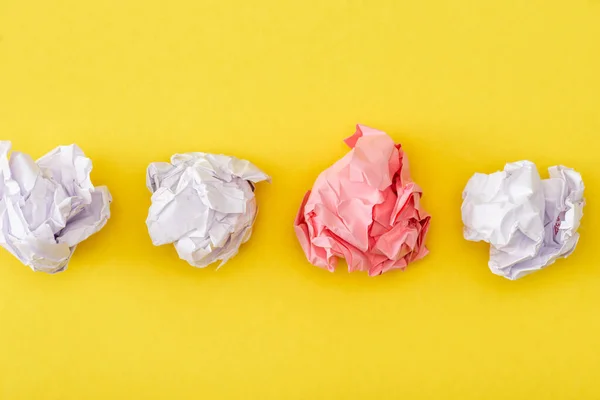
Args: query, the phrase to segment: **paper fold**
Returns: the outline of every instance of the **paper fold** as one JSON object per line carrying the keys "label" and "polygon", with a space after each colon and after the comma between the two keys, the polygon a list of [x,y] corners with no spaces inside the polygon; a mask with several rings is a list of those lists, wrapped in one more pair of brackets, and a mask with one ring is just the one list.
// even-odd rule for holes
{"label": "paper fold", "polygon": [[0,203],[0,245],[33,270],[54,273],[65,270],[77,245],[102,228],[110,216],[111,194],[105,186],[94,187],[90,179],[92,163],[78,146],[74,145],[58,147],[36,161],[26,154],[13,151],[9,157],[11,145],[10,141],[0,141],[0,192],[2,199]]}
{"label": "paper fold", "polygon": [[560,257],[566,257],[572,253],[579,239],[578,229],[583,213],[584,200],[583,196],[584,186],[581,175],[572,169],[561,166],[549,167],[549,178],[542,180],[535,165],[527,160],[507,164],[503,171],[490,174],[475,174],[468,182],[463,193],[462,217],[464,225],[464,235],[467,240],[476,241],[484,241],[490,243],[490,257],[489,266],[493,273],[514,280],[552,264]]}
{"label": "paper fold", "polygon": [[372,277],[394,269],[405,269],[408,264],[425,256],[428,252],[425,243],[430,217],[420,206],[422,192],[419,186],[411,180],[407,158],[400,144],[396,145],[388,135],[381,131],[358,124],[355,134],[345,140],[352,151],[320,174],[311,190],[305,195],[294,224],[298,239],[308,259],[312,264],[333,271],[341,257],[347,261],[349,271],[367,271]]}
{"label": "paper fold", "polygon": [[247,241],[250,237],[258,209],[254,192],[254,183],[271,180],[268,176],[250,162],[229,156],[203,153],[175,154],[171,159],[171,163],[158,162],[150,164],[147,170],[147,187],[152,193],[152,204],[149,209],[147,221],[148,231],[154,245],[174,243],[179,256],[195,267],[203,268],[216,261],[221,261],[219,267],[236,255],[241,244]]}

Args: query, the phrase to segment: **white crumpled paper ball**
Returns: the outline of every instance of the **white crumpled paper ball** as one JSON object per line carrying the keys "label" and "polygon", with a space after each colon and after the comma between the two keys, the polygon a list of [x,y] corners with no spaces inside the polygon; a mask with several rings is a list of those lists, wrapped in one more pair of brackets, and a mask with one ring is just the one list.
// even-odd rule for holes
{"label": "white crumpled paper ball", "polygon": [[465,226],[464,235],[467,240],[489,242],[491,247],[489,265],[493,273],[514,280],[554,263],[560,257],[566,257],[574,251],[579,238],[578,230],[583,213],[584,200],[583,196],[584,186],[580,173],[562,166],[549,167],[549,179],[541,180],[535,165],[527,161],[506,164],[505,170],[488,175],[477,173],[469,180],[463,193],[462,218]]}
{"label": "white crumpled paper ball", "polygon": [[147,187],[152,193],[152,201],[146,222],[150,236],[154,245],[174,244],[179,256],[193,266],[203,268],[216,261],[221,260],[219,267],[236,255],[241,244],[249,240],[257,213],[257,207],[253,184],[264,180],[271,181],[269,177],[250,162],[228,156],[203,153],[188,153],[172,155],[171,163],[158,162],[150,164],[147,170]]}
{"label": "white crumpled paper ball", "polygon": [[7,141],[0,141],[0,193],[2,200],[0,204],[0,244],[22,262],[33,270],[51,273],[61,272],[65,269],[77,245],[102,228],[110,216],[111,194],[105,186],[94,187],[90,179],[92,163],[76,145],[60,146],[34,162],[29,155],[13,151],[8,159],[11,143]]}

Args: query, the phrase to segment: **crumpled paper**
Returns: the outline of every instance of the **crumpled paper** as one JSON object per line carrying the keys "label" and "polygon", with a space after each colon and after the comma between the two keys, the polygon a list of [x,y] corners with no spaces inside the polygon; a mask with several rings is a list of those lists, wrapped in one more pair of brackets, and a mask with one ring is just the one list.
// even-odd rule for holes
{"label": "crumpled paper", "polygon": [[0,141],[0,192],[2,199],[0,203],[0,245],[33,270],[54,273],[64,271],[77,245],[102,228],[110,216],[111,194],[105,186],[94,187],[90,179],[92,161],[84,155],[83,151],[76,145],[60,146],[34,162],[30,156],[24,153],[14,152],[8,157],[11,146],[10,141]]}
{"label": "crumpled paper", "polygon": [[150,164],[147,170],[147,187],[152,193],[152,201],[146,222],[152,242],[156,246],[173,243],[179,256],[193,266],[203,268],[216,261],[221,260],[220,267],[237,254],[240,245],[249,240],[257,213],[257,207],[253,184],[262,181],[270,181],[270,177],[248,161],[228,156],[195,152],[171,156],[171,163],[157,162]]}
{"label": "crumpled paper", "polygon": [[295,231],[308,260],[314,265],[333,272],[340,258],[345,258],[349,271],[367,271],[372,277],[394,269],[405,269],[408,264],[425,256],[429,252],[425,246],[425,239],[431,217],[421,208],[420,201],[422,193],[421,188],[411,180],[407,158],[402,150],[401,145],[397,144],[384,132],[358,124],[355,134],[344,141],[352,150],[332,166],[321,173],[312,188],[305,196],[295,221]]}
{"label": "crumpled paper", "polygon": [[584,200],[583,196],[584,186],[581,175],[572,169],[561,166],[549,167],[549,179],[541,180],[535,165],[529,160],[506,164],[504,170],[489,175],[477,173],[469,180],[463,193],[462,217],[464,225],[464,238],[473,241],[484,241],[490,243],[490,254],[489,267],[493,273],[514,280],[552,264],[560,257],[566,257],[573,252],[579,239],[578,230],[583,213]]}

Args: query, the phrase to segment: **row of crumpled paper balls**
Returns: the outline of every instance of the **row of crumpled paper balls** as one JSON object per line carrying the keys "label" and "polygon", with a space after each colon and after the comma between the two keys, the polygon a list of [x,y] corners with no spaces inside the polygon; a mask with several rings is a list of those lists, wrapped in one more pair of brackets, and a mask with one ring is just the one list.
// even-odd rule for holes
{"label": "row of crumpled paper balls", "polygon": [[[294,224],[298,239],[309,261],[314,265],[334,271],[340,258],[344,258],[350,271],[366,271],[371,277],[395,269],[402,269],[427,255],[426,238],[431,219],[421,206],[422,189],[411,179],[407,157],[400,146],[382,131],[359,125],[354,135],[345,140],[351,150],[341,159],[320,174],[311,190],[306,193]],[[578,228],[582,216],[584,186],[580,175],[573,170],[560,166],[550,168],[550,178],[542,181],[533,162],[523,161],[506,165],[504,171],[489,174],[475,174],[464,189],[462,211],[465,239],[490,243],[490,270],[509,279],[516,279],[546,266],[572,253],[579,239]],[[95,187],[90,180],[92,163],[76,145],[60,146],[35,162],[26,154],[13,152],[9,158],[10,142],[0,142],[0,244],[33,270],[54,273],[65,269],[77,245],[104,226],[110,215],[111,194],[105,186]],[[251,162],[227,156],[203,153],[174,154],[170,163],[151,163],[147,171],[147,186],[152,193],[152,202],[146,222],[153,245],[173,243],[179,256],[192,265],[201,268],[217,261],[223,264],[237,254],[239,247],[249,239],[258,210],[254,193],[255,183],[271,179]]]}

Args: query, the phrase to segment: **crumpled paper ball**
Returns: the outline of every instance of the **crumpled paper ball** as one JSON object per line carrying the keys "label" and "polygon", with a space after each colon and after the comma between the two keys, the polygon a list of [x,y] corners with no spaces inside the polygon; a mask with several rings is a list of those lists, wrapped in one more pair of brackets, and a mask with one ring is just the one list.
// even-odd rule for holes
{"label": "crumpled paper ball", "polygon": [[150,164],[147,170],[147,187],[152,193],[152,201],[146,222],[152,242],[156,246],[173,243],[179,256],[193,266],[203,268],[216,261],[221,260],[220,267],[237,254],[240,245],[249,240],[257,213],[257,206],[254,191],[254,183],[271,180],[268,176],[250,162],[228,156],[195,152],[171,156],[171,163],[157,162]]}
{"label": "crumpled paper ball", "polygon": [[583,213],[584,200],[583,196],[584,186],[581,175],[572,169],[561,166],[549,167],[549,179],[542,180],[535,165],[529,160],[506,164],[504,170],[489,175],[477,173],[469,180],[463,193],[462,217],[464,225],[464,238],[473,241],[484,241],[490,243],[490,254],[489,267],[493,273],[512,280],[517,279],[552,264],[560,257],[566,257],[573,252],[579,239],[578,230]]}
{"label": "crumpled paper ball", "polygon": [[10,157],[7,157],[12,145],[10,141],[0,141],[0,172],[2,176],[0,183],[0,191],[2,198],[0,205],[0,244],[22,262],[33,270],[53,273],[64,271],[77,245],[102,228],[110,216],[111,194],[105,186],[94,187],[90,179],[92,161],[84,155],[83,151],[76,145],[60,146],[34,162],[30,155],[13,151]]}
{"label": "crumpled paper ball", "polygon": [[425,240],[431,217],[421,208],[420,201],[422,193],[421,188],[411,180],[407,158],[400,145],[395,143],[385,132],[357,124],[356,133],[344,141],[352,150],[341,159],[320,174],[311,190],[305,195],[294,224],[297,236],[308,259],[313,265],[334,271],[340,258],[345,258],[349,271],[367,271],[371,277],[395,269],[405,269],[409,263],[421,259],[428,253]]}

